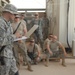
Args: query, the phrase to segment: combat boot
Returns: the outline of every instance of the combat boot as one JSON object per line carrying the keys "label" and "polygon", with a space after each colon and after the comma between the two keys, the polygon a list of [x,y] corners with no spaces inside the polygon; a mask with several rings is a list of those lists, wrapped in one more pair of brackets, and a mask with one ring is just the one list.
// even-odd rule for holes
{"label": "combat boot", "polygon": [[43,64],[46,66],[44,67],[48,67],[48,64],[47,63]]}
{"label": "combat boot", "polygon": [[29,66],[28,64],[28,66],[27,70],[32,72],[33,71],[30,64]]}
{"label": "combat boot", "polygon": [[46,68],[47,66],[48,68],[48,61],[49,63],[48,59],[44,60],[43,61],[43,62]]}
{"label": "combat boot", "polygon": [[62,58],[62,66],[66,67],[65,60],[66,59]]}

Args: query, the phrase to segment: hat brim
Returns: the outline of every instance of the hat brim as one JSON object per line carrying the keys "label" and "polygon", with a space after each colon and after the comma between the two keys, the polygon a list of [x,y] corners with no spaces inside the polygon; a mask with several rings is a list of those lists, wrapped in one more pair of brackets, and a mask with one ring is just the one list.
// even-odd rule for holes
{"label": "hat brim", "polygon": [[18,12],[14,12],[6,9],[1,10],[4,11],[6,11],[12,14],[18,14]]}
{"label": "hat brim", "polygon": [[15,18],[20,18],[20,16],[15,16]]}

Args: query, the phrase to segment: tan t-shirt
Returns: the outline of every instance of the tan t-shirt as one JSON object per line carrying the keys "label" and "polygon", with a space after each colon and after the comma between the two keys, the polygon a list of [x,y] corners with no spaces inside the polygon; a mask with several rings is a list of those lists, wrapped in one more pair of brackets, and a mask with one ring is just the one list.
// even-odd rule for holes
{"label": "tan t-shirt", "polygon": [[33,52],[33,48],[34,50],[34,52],[38,52],[40,49],[40,47],[36,44],[35,43],[35,47],[34,49],[34,45],[32,45],[28,44],[27,47],[28,52]]}
{"label": "tan t-shirt", "polygon": [[[26,22],[22,20],[17,23],[16,22],[12,23],[13,33],[16,29],[19,23],[20,23],[20,26],[18,28],[16,32],[20,33],[22,36],[24,35],[24,29],[26,29]],[[21,23],[20,23],[21,22]]]}

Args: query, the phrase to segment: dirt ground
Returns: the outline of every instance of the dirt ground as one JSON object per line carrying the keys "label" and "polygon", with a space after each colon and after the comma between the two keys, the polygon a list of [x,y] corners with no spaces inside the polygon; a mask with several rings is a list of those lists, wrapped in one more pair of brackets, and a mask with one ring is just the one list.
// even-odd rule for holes
{"label": "dirt ground", "polygon": [[63,67],[61,64],[61,60],[60,62],[50,61],[49,63],[49,67],[46,67],[42,64],[44,63],[40,63],[37,65],[32,65],[32,69],[35,70],[33,72],[29,72],[26,68],[28,66],[21,66],[19,73],[20,71],[20,75],[75,75],[75,59],[66,59],[66,67]]}

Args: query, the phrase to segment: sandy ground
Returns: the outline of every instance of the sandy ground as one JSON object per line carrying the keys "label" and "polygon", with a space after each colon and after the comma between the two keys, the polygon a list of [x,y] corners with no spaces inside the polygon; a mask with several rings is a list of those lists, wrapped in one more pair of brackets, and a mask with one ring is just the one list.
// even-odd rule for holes
{"label": "sandy ground", "polygon": [[61,65],[61,60],[60,62],[50,61],[49,66],[50,67],[46,67],[42,64],[44,63],[40,63],[37,65],[32,65],[32,69],[35,71],[31,72],[30,73],[27,69],[26,71],[26,66],[23,66],[21,67],[19,73],[20,71],[20,75],[75,75],[75,59],[66,59],[66,65],[68,66],[64,67]]}

